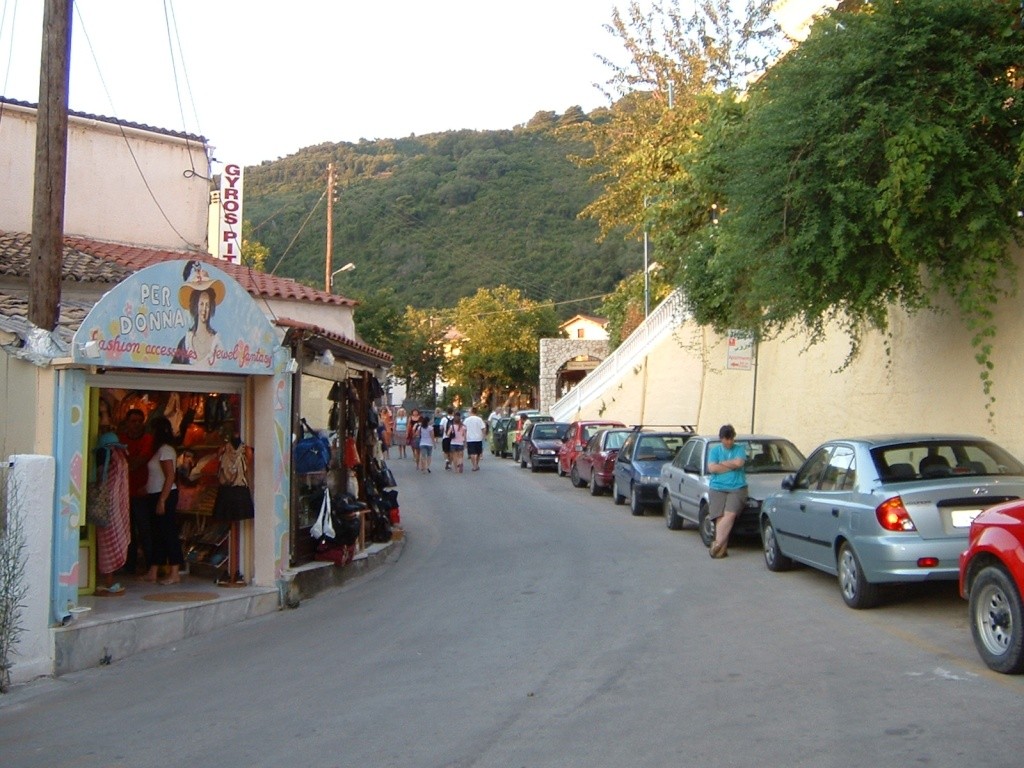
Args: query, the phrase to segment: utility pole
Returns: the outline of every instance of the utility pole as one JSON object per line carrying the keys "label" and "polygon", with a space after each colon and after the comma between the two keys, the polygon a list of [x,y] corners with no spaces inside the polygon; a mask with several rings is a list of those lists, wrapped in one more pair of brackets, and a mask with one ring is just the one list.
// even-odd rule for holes
{"label": "utility pole", "polygon": [[333,163],[329,163],[328,168],[327,195],[327,214],[326,223],[327,227],[326,244],[325,273],[325,291],[329,293],[332,292],[332,260],[333,238],[333,215],[334,193],[334,172]]}
{"label": "utility pole", "polygon": [[58,324],[63,251],[64,205],[66,179],[72,0],[45,0],[41,53],[40,82],[34,170],[33,206],[30,254],[30,289],[28,303],[28,321],[37,326],[51,332]]}

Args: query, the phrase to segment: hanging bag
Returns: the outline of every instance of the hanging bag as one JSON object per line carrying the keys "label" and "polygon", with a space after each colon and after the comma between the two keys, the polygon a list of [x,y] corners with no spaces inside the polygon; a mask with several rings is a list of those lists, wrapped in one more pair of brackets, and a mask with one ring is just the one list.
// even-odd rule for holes
{"label": "hanging bag", "polygon": [[311,537],[315,539],[334,539],[336,535],[333,524],[332,515],[331,499],[329,491],[325,487],[321,507],[318,516],[310,530]]}
{"label": "hanging bag", "polygon": [[309,426],[305,419],[300,419],[303,430],[303,436],[295,444],[293,451],[293,459],[295,472],[299,474],[307,474],[326,471],[329,465],[331,453],[329,440],[317,434]]}
{"label": "hanging bag", "polygon": [[108,480],[111,452],[114,448],[121,445],[115,433],[109,432],[100,435],[94,455],[96,465],[102,463],[102,471],[97,471],[95,478],[88,483],[87,490],[86,513],[86,522],[97,527],[105,527],[110,526],[113,503],[111,492],[111,485]]}

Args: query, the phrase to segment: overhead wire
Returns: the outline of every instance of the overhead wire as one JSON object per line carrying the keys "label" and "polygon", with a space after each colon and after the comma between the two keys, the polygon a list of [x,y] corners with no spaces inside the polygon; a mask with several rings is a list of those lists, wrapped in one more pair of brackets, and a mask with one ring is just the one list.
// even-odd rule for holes
{"label": "overhead wire", "polygon": [[325,187],[317,201],[311,209],[306,217],[273,268],[268,274],[274,275],[284,258],[289,252],[315,212],[328,193]]}
{"label": "overhead wire", "polygon": [[[4,74],[2,94],[6,95],[12,66],[14,47],[14,31],[17,14],[18,1],[14,0],[11,15],[11,42]],[[0,14],[0,40],[3,40],[3,32],[7,17],[8,1],[4,0],[2,16]],[[4,113],[5,103],[0,102],[0,121],[2,121]]]}
{"label": "overhead wire", "polygon": [[183,243],[194,250],[204,250],[202,244],[190,242],[177,228],[171,220],[157,198],[127,137],[121,118],[117,116],[117,110],[106,82],[82,15],[80,5],[76,3],[75,8],[78,19],[78,26],[86,41],[87,46],[94,62],[100,82],[114,113],[113,119],[118,128],[122,138],[143,183],[151,199],[167,224]]}
{"label": "overhead wire", "polygon": [[[168,44],[175,87],[175,92],[178,103],[191,168],[183,174],[186,178],[198,177],[210,182],[211,178],[202,175],[196,169],[191,144],[186,127],[187,123],[181,97],[181,90],[178,80],[178,65],[175,60],[175,41],[177,45],[181,69],[185,80],[198,135],[202,135],[200,124],[193,94],[188,76],[188,69],[185,63],[179,34],[171,0],[164,0],[165,26],[167,30]],[[174,34],[173,39],[171,35],[172,26]]]}

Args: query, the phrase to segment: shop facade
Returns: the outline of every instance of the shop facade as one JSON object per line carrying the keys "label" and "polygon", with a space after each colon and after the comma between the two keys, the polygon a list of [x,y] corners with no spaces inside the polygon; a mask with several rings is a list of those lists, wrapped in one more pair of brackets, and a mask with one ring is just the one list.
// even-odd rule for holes
{"label": "shop facade", "polygon": [[[73,336],[70,365],[58,366],[55,409],[57,477],[51,610],[53,623],[64,624],[77,606],[79,595],[92,594],[96,587],[97,531],[85,518],[93,451],[101,432],[123,425],[130,410],[142,411],[147,422],[159,414],[173,424],[181,543],[188,571],[215,580],[240,578],[251,584],[273,585],[288,566],[290,409],[292,375],[288,350],[281,346],[278,334],[254,300],[235,280],[214,265],[196,260],[174,260],[148,266],[120,282],[94,305]],[[255,458],[249,483],[255,512],[251,520],[214,520],[213,508],[218,490],[218,460],[224,445],[240,442],[250,447]],[[202,327],[211,335],[205,343],[199,338]]]}

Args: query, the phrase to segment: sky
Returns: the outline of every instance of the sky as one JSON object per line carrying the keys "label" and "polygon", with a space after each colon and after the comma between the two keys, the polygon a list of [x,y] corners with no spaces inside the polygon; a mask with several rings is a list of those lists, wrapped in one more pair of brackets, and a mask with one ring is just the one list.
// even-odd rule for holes
{"label": "sky", "polygon": [[[539,110],[560,113],[577,104],[587,112],[608,102],[596,85],[606,83],[611,73],[595,54],[618,60],[625,57],[621,43],[605,29],[616,6],[625,8],[626,0],[519,0],[513,3],[464,0],[74,0],[69,106],[72,110],[206,136],[217,162],[250,165],[277,159],[318,143],[396,138],[458,129],[497,130],[525,123]],[[27,102],[38,103],[43,0],[0,0],[0,95]]]}

